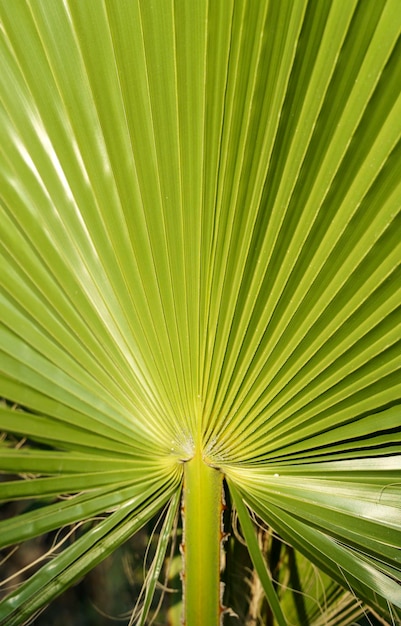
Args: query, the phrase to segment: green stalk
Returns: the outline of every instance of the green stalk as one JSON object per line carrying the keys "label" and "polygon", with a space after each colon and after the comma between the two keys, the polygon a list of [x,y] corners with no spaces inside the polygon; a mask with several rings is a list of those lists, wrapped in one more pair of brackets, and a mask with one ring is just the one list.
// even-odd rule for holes
{"label": "green stalk", "polygon": [[221,523],[222,474],[217,470],[209,466],[204,462],[200,450],[190,461],[185,463],[184,476],[184,500],[183,507],[184,541],[183,547],[184,555],[184,625],[189,626],[218,626],[220,622],[220,557]]}

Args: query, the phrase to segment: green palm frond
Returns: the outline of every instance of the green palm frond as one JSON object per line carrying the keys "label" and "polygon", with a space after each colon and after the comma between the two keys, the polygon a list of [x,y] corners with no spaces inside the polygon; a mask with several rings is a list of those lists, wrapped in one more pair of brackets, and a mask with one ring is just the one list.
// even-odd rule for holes
{"label": "green palm frond", "polygon": [[[389,623],[401,621],[401,242],[401,39],[400,0],[257,1],[0,0],[0,99],[1,325],[0,406],[2,502],[35,500],[37,505],[0,522],[1,545],[9,546],[66,526],[85,522],[84,533],[0,602],[0,623],[20,625],[163,510],[166,515],[137,620],[145,622],[174,523],[184,479],[184,501],[202,484],[213,491],[210,516],[188,525],[188,569],[207,582],[208,563],[216,575],[210,579],[211,614],[218,619],[218,557],[200,566],[204,547],[192,543],[205,526],[204,544],[220,542],[220,487],[222,474],[237,506],[242,532],[270,603],[272,623],[301,622],[350,625],[368,607]],[[321,569],[323,591],[314,589],[325,611],[317,610],[300,581],[301,605],[267,566],[254,534],[254,514],[296,551],[283,566],[285,572],[298,564],[299,579],[309,579],[309,562]],[[190,616],[196,591],[190,582],[186,608]]]}

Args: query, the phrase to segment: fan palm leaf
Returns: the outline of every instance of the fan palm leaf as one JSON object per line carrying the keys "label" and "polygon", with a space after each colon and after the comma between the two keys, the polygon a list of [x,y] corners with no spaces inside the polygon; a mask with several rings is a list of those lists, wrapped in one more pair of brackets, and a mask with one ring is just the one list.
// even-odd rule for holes
{"label": "fan palm leaf", "polygon": [[2,501],[37,499],[39,507],[0,522],[1,545],[9,546],[65,526],[85,522],[86,532],[0,602],[1,624],[20,624],[28,619],[164,509],[165,519],[137,619],[145,624],[183,489],[185,610],[187,625],[219,623],[220,614],[221,483],[225,479],[251,556],[277,625],[295,619],[319,623],[315,605],[290,603],[273,579],[255,534],[254,515],[299,552],[299,579],[307,570],[305,557],[322,570],[329,619],[352,620],[363,608],[350,604],[351,593],[389,623],[401,618],[401,407],[401,276],[400,272],[401,180],[401,13],[398,0],[208,2],[97,0],[91,3],[74,0],[0,1],[0,104],[1,316],[0,429],[6,434],[1,447],[0,470],[29,479],[5,478],[0,487]]}

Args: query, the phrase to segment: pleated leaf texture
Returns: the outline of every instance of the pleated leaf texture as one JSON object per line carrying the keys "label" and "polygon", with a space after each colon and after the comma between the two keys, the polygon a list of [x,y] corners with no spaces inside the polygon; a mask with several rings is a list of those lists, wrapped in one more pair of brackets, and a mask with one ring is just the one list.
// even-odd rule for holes
{"label": "pleated leaf texture", "polygon": [[4,548],[85,519],[101,519],[0,602],[0,624],[22,624],[168,506],[156,559],[154,587],[180,501],[183,467],[199,447],[206,463],[221,470],[237,506],[246,539],[248,520],[255,515],[319,568],[390,624],[401,623],[401,142],[401,6],[399,0],[210,0],[0,0],[0,97],[1,323],[0,428],[6,434],[0,445],[1,500],[38,499],[38,506],[0,523],[0,543]]}

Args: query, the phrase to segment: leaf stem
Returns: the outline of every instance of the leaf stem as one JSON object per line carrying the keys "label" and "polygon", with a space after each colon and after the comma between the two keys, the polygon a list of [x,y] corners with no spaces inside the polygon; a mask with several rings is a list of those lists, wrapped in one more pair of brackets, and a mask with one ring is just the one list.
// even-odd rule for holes
{"label": "leaf stem", "polygon": [[184,488],[183,511],[184,537],[183,549],[184,559],[184,625],[189,626],[218,626],[220,622],[220,557],[222,490],[222,474],[217,470],[207,465],[204,461],[199,448],[194,457],[184,465]]}

